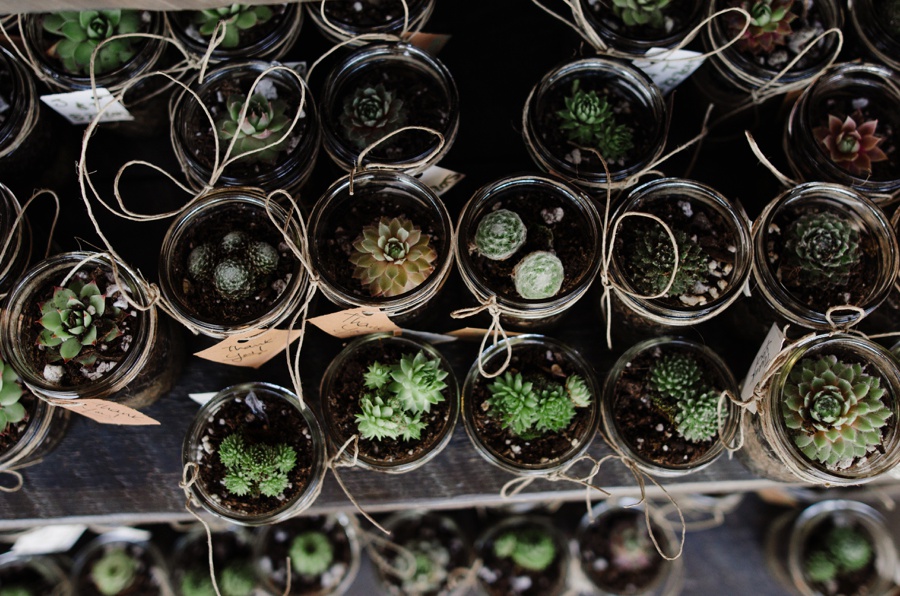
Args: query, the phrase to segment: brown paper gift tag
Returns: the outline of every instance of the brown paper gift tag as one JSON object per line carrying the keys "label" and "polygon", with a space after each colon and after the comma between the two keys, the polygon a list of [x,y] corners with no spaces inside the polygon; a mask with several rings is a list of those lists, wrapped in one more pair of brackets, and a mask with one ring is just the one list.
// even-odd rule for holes
{"label": "brown paper gift tag", "polygon": [[193,355],[215,362],[236,366],[258,368],[280,353],[303,333],[299,330],[289,330],[271,329],[263,331],[254,329],[245,333],[231,336],[221,342]]}
{"label": "brown paper gift tag", "polygon": [[139,426],[160,425],[158,421],[132,408],[109,401],[96,399],[87,399],[65,400],[46,400],[53,405],[72,411],[102,424]]}
{"label": "brown paper gift tag", "polygon": [[[463,328],[447,332],[444,334],[463,340],[476,340],[480,341],[489,331],[488,329],[480,328],[465,327]],[[521,332],[506,331],[506,335],[510,337],[521,335]]]}
{"label": "brown paper gift tag", "polygon": [[382,311],[374,308],[360,307],[320,316],[309,319],[308,322],[334,337],[345,338],[374,333],[383,332],[392,333],[396,335],[401,333],[401,329]]}

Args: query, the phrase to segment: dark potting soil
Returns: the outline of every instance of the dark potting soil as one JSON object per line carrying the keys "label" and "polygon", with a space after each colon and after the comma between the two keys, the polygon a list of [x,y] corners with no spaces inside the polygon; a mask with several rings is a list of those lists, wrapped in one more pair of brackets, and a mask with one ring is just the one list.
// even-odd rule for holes
{"label": "dark potting soil", "polygon": [[[417,67],[391,60],[366,68],[360,68],[359,72],[347,78],[335,94],[335,105],[331,106],[333,121],[331,125],[350,152],[357,154],[369,144],[361,146],[349,138],[340,120],[341,114],[359,89],[373,88],[380,85],[396,99],[403,102],[401,110],[407,117],[397,128],[404,126],[416,126],[427,127],[448,136],[451,119],[449,101],[443,88],[431,75]],[[380,144],[367,154],[368,161],[391,163],[416,160],[439,145],[436,136],[425,131],[413,130],[399,134]]]}
{"label": "dark potting soil", "polygon": [[32,418],[34,410],[37,404],[37,398],[26,389],[23,389],[23,393],[18,402],[26,409],[26,414],[22,421],[15,423],[7,424],[6,429],[0,433],[0,454],[4,454],[18,443],[27,430]]}
{"label": "dark potting soil", "polygon": [[[249,566],[253,566],[252,551],[252,546],[249,542],[251,535],[245,530],[214,532],[212,536],[212,547],[215,571],[218,579],[226,567],[243,563]],[[176,592],[180,594],[184,579],[189,573],[199,577],[209,577],[208,546],[205,533],[200,533],[192,537],[182,550],[177,552],[177,558],[173,565],[177,567],[173,574],[173,582]]]}
{"label": "dark potting soil", "polygon": [[[737,249],[735,236],[728,221],[714,210],[699,202],[684,196],[672,195],[639,207],[635,210],[653,214],[665,221],[672,231],[681,230],[702,249],[712,267],[707,269],[700,285],[679,296],[667,295],[654,301],[672,308],[687,310],[705,308],[714,303],[725,293],[730,290]],[[614,256],[618,267],[632,286],[631,280],[636,279],[636,271],[633,260],[634,246],[648,233],[665,233],[663,228],[656,222],[646,218],[630,217],[623,220],[617,230]],[[649,288],[633,287],[639,293],[654,294],[657,292],[645,292]],[[666,274],[664,281],[670,279]]]}
{"label": "dark potting soil", "polygon": [[522,220],[527,230],[525,244],[506,260],[493,260],[480,255],[475,246],[474,239],[479,221],[474,223],[466,233],[466,244],[475,272],[479,278],[501,297],[517,301],[527,301],[518,295],[512,273],[515,267],[525,256],[535,251],[552,251],[562,262],[564,270],[564,279],[557,297],[563,296],[577,288],[592,265],[593,259],[600,257],[586,252],[586,245],[592,244],[590,228],[581,213],[566,199],[556,194],[539,190],[523,190],[514,188],[497,195],[496,202],[484,214],[500,209],[507,209],[516,213]]}
{"label": "dark potting soil", "polygon": [[[386,26],[395,21],[403,23],[404,15],[403,3],[399,0],[331,0],[325,3],[325,13],[329,21],[337,25],[356,30]],[[407,4],[411,20],[425,0],[409,0]],[[320,7],[316,6],[317,13]]]}
{"label": "dark potting soil", "polygon": [[[176,286],[175,290],[181,301],[201,319],[217,324],[230,325],[251,321],[272,310],[286,292],[294,277],[301,274],[300,266],[280,231],[273,225],[263,209],[245,204],[234,204],[219,209],[194,222],[185,232],[180,243],[174,250],[170,276]],[[200,283],[193,279],[188,271],[188,257],[193,249],[204,244],[218,245],[226,234],[241,230],[253,241],[266,242],[277,250],[279,257],[275,272],[257,281],[257,290],[244,300],[228,300],[222,297],[212,283]]]}
{"label": "dark potting soil", "polygon": [[649,461],[666,468],[682,468],[703,457],[716,443],[718,435],[714,439],[700,442],[690,442],[680,436],[668,416],[653,404],[651,398],[653,391],[649,385],[649,375],[654,365],[666,354],[683,352],[693,354],[700,367],[704,384],[717,390],[723,388],[723,382],[699,353],[670,347],[662,348],[658,346],[639,354],[625,367],[615,385],[613,406],[614,424],[619,434],[631,449]]}
{"label": "dark potting soil", "polygon": [[80,574],[75,579],[76,594],[87,596],[102,596],[91,578],[91,571],[94,565],[109,551],[123,549],[134,559],[138,562],[134,580],[126,589],[118,593],[119,596],[154,596],[163,594],[163,589],[159,580],[164,577],[164,571],[155,567],[156,562],[149,551],[142,544],[128,543],[111,543],[111,545],[97,549],[85,562]]}
{"label": "dark potting soil", "polygon": [[329,593],[337,587],[349,571],[352,563],[352,552],[350,542],[342,525],[332,516],[318,516],[316,517],[296,517],[276,525],[268,530],[267,539],[259,563],[260,568],[279,594],[283,593],[287,585],[286,562],[290,555],[291,546],[295,537],[309,531],[318,531],[326,535],[333,550],[333,560],[328,569],[320,575],[313,576],[301,575],[292,568],[291,575],[291,594],[310,594]]}
{"label": "dark potting soil", "polygon": [[[878,575],[876,568],[876,554],[873,546],[873,553],[870,562],[862,569],[850,572],[839,573],[835,579],[829,582],[814,582],[809,577],[805,576],[811,587],[812,587],[825,596],[865,596],[870,594],[871,584],[877,579]],[[804,563],[814,552],[822,551],[829,544],[828,535],[834,529],[836,524],[830,519],[826,519],[811,532],[804,547],[803,558]],[[860,523],[850,523],[849,527],[866,537],[870,544],[874,542],[869,532]]]}
{"label": "dark potting soil", "polygon": [[[565,583],[565,569],[561,568],[561,558],[560,545],[556,543],[556,553],[552,562],[543,571],[536,571],[524,568],[517,564],[510,558],[500,558],[494,552],[494,538],[485,542],[479,554],[483,562],[482,568],[478,573],[481,585],[490,596],[544,596],[560,594]],[[528,524],[519,525],[520,531],[527,531],[532,527]],[[546,532],[543,527],[537,526],[535,531]],[[495,538],[502,536],[505,532],[500,532]]]}
{"label": "dark potting soil", "polygon": [[[339,372],[339,377],[333,381],[331,393],[323,397],[323,406],[326,421],[336,447],[341,447],[351,436],[359,434],[356,416],[362,411],[359,403],[362,395],[370,391],[364,387],[364,376],[370,364],[377,362],[388,365],[399,361],[403,354],[416,354],[414,349],[387,341],[379,340],[358,349]],[[429,453],[440,441],[448,425],[453,422],[450,417],[452,395],[449,387],[441,391],[445,401],[432,405],[430,411],[421,413],[421,420],[427,424],[421,433],[419,440],[390,439],[372,440],[359,438],[359,455],[362,460],[383,465],[403,464],[417,460]],[[426,353],[428,360],[433,359]]]}
{"label": "dark potting soil", "polygon": [[629,26],[613,11],[611,0],[581,0],[583,8],[588,15],[600,22],[602,26],[626,38],[644,41],[658,40],[671,37],[681,32],[687,35],[690,24],[705,3],[694,0],[674,0],[660,10],[664,16],[664,22],[662,27],[657,27],[650,23]]}
{"label": "dark potting soil", "polygon": [[[829,210],[814,205],[800,208],[788,208],[780,210],[774,217],[767,233],[766,253],[769,267],[783,286],[794,298],[814,311],[824,313],[829,307],[845,305],[864,305],[874,285],[878,281],[882,254],[877,241],[863,226],[859,226],[859,264],[851,267],[844,283],[836,283],[832,280],[811,280],[801,269],[789,254],[786,245],[794,224],[801,215],[812,213],[818,213]],[[849,216],[836,212],[846,222]]]}
{"label": "dark potting soil", "polygon": [[[248,29],[239,30],[239,42],[237,47],[224,49],[229,51],[238,52],[242,49],[253,45],[269,36],[280,27],[288,9],[288,4],[273,4],[268,6],[272,12],[272,17],[266,21]],[[200,25],[196,23],[195,16],[199,11],[178,10],[169,12],[168,16],[172,23],[174,28],[181,31],[188,37],[201,44],[206,44],[210,42],[211,36],[203,36],[198,29]],[[222,51],[221,45],[218,49]]]}
{"label": "dark potting soil", "polygon": [[[438,252],[437,258],[432,264],[438,269],[448,256],[440,253],[443,238],[439,220],[435,221],[433,212],[381,187],[375,189],[365,186],[359,186],[355,189],[354,200],[347,202],[347,207],[332,210],[329,219],[321,228],[326,231],[322,239],[317,238],[312,241],[320,244],[316,247],[320,257],[319,272],[346,293],[368,300],[380,300],[371,296],[369,288],[353,277],[356,266],[348,260],[354,252],[353,243],[362,236],[363,227],[377,223],[381,217],[394,218],[403,216],[430,237],[429,245]],[[403,296],[416,290],[411,290],[399,296]],[[395,300],[399,297],[395,296],[387,299]]]}
{"label": "dark potting soil", "polygon": [[[277,512],[305,490],[311,479],[313,450],[312,439],[309,428],[301,414],[285,400],[260,393],[255,395],[263,405],[264,415],[257,415],[246,402],[246,398],[237,398],[223,405],[208,421],[201,438],[198,481],[209,495],[221,506],[235,512],[250,515],[260,515]],[[227,471],[218,456],[219,446],[226,437],[235,433],[243,434],[246,444],[288,445],[296,451],[296,466],[288,475],[290,484],[281,496],[269,497],[261,494],[242,497],[231,494],[222,484]]]}
{"label": "dark potting soil", "polygon": [[[545,433],[535,438],[523,439],[505,427],[500,419],[491,415],[486,401],[491,398],[490,386],[494,381],[478,375],[472,390],[471,405],[472,425],[481,441],[491,452],[514,465],[536,465],[554,463],[579,448],[593,437],[585,436],[588,431],[591,418],[591,406],[578,408],[568,427],[556,433]],[[511,374],[521,373],[525,381],[534,383],[536,389],[552,382],[563,384],[568,376],[583,373],[561,353],[547,346],[523,345],[514,348],[510,364],[507,370]],[[492,370],[491,366],[486,365],[487,370]]]}
{"label": "dark potting soil", "polygon": [[47,578],[37,569],[34,566],[23,563],[15,563],[0,570],[0,585],[5,589],[10,589],[11,594],[14,588],[21,588],[26,589],[28,594],[40,595],[43,594],[52,594],[54,589],[57,587],[55,582]]}
{"label": "dark potting soil", "polygon": [[[142,315],[124,302],[119,291],[113,287],[116,283],[112,271],[104,267],[96,267],[90,270],[80,269],[74,274],[68,283],[77,280],[86,284],[94,281],[102,295],[107,295],[106,305],[108,309],[116,303],[121,310],[121,314],[115,322],[121,334],[117,338],[105,343],[98,342],[93,346],[84,346],[78,356],[96,354],[97,361],[89,367],[85,367],[74,360],[50,362],[46,348],[38,344],[38,337],[44,329],[40,322],[42,317],[40,305],[52,299],[56,285],[51,283],[34,294],[34,302],[26,313],[32,315],[32,324],[24,327],[23,345],[31,346],[31,360],[35,370],[40,374],[44,371],[46,365],[59,366],[62,370],[62,375],[59,381],[53,384],[59,387],[71,387],[94,382],[88,375],[99,378],[108,374],[124,359],[132,348],[140,350],[142,346],[134,346],[133,342],[137,336]],[[113,296],[107,296],[111,288],[116,290]]]}
{"label": "dark potting soil", "polygon": [[[580,563],[583,571],[596,586],[605,591],[623,595],[643,593],[657,582],[666,562],[655,550],[646,527],[645,516],[637,511],[624,510],[611,513],[589,525],[585,530],[579,542]],[[633,529],[645,537],[647,545],[647,558],[645,562],[633,563],[631,567],[615,559],[612,542],[614,537]],[[655,537],[662,535],[661,530],[651,521]]]}

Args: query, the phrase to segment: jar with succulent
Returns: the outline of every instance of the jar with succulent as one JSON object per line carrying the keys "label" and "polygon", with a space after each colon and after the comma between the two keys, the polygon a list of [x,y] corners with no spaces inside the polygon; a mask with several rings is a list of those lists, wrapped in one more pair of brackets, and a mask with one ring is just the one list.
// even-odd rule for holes
{"label": "jar with succulent", "polygon": [[[633,184],[632,177],[646,168],[662,154],[666,139],[667,110],[661,91],[642,71],[624,62],[599,57],[569,61],[548,72],[532,90],[525,104],[522,118],[524,140],[529,154],[536,165],[545,171],[593,190],[605,190],[608,183]],[[609,177],[601,162],[600,155],[609,167]]]}
{"label": "jar with succulent", "polygon": [[[321,135],[316,105],[304,80],[293,71],[276,63],[254,60],[239,62],[229,62],[209,71],[201,82],[195,78],[189,86],[196,96],[184,90],[175,98],[173,111],[172,144],[176,155],[191,184],[199,189],[210,183],[232,186],[249,186],[261,188],[266,191],[283,190],[294,196],[307,180],[316,162]],[[227,165],[215,181],[212,176],[221,167],[228,148],[233,142]]]}
{"label": "jar with succulent", "polygon": [[129,594],[163,595],[171,593],[170,581],[168,567],[164,558],[156,546],[146,540],[130,539],[109,534],[99,536],[83,547],[76,555],[72,570],[72,580],[77,594],[87,596],[113,596]]}
{"label": "jar with succulent", "polygon": [[358,36],[369,34],[401,35],[410,31],[419,31],[426,24],[434,9],[435,0],[325,0],[308,2],[306,6],[310,18],[324,36],[335,43],[348,42],[350,46],[362,45],[366,41],[352,39]]}
{"label": "jar with succulent", "polygon": [[609,443],[647,473],[662,476],[681,476],[708,466],[720,455],[735,435],[739,422],[738,408],[723,393],[738,395],[737,384],[727,366],[718,355],[706,346],[687,339],[671,337],[659,337],[640,342],[629,349],[619,358],[607,377],[602,400],[604,436]]}
{"label": "jar with succulent", "polygon": [[877,61],[888,66],[895,71],[900,70],[900,3],[896,0],[849,0],[848,5],[848,16],[858,41],[869,55]]}
{"label": "jar with succulent", "polygon": [[[263,585],[269,594],[284,594],[290,580],[291,594],[302,594],[310,596],[323,596],[343,594],[355,580],[360,564],[360,546],[354,520],[346,515],[341,513],[324,516],[302,516],[259,529],[254,540],[253,555],[258,574],[263,580]],[[290,559],[290,578],[288,578],[287,559]]]}
{"label": "jar with succulent", "polygon": [[199,58],[206,54],[216,29],[220,26],[221,43],[209,54],[212,62],[240,59],[278,60],[291,49],[298,37],[303,23],[303,10],[296,4],[251,5],[235,3],[226,6],[196,10],[179,10],[165,13],[166,19],[174,37],[191,53]]}
{"label": "jar with succulent", "polygon": [[545,475],[560,469],[586,452],[596,432],[600,419],[598,392],[592,368],[577,351],[554,339],[537,335],[520,335],[500,342],[480,356],[485,370],[495,370],[507,356],[507,348],[511,351],[510,362],[505,373],[491,380],[482,376],[477,362],[470,370],[463,386],[462,407],[466,431],[479,454],[487,461],[507,471],[520,476]]}
{"label": "jar with succulent", "polygon": [[309,217],[308,238],[310,264],[319,275],[319,287],[329,300],[343,308],[366,307],[379,308],[400,323],[422,316],[449,276],[452,265],[452,222],[446,207],[434,191],[415,178],[398,172],[382,171],[367,171],[337,180],[318,200]]}
{"label": "jar with succulent", "polygon": [[[256,576],[252,554],[252,535],[244,528],[236,528],[232,527],[221,531],[213,531],[211,544],[216,580],[221,596],[254,596],[259,593],[260,580]],[[171,576],[173,585],[177,587],[176,593],[182,596],[216,596],[209,569],[209,547],[204,529],[195,528],[182,537],[176,542],[171,563]]]}
{"label": "jar with succulent", "polygon": [[793,107],[784,134],[784,148],[791,170],[800,180],[833,182],[851,187],[878,202],[887,201],[900,187],[900,159],[897,155],[900,129],[900,117],[893,108],[900,102],[900,94],[893,71],[882,66],[856,63],[838,65],[829,69],[804,91]]}
{"label": "jar with succulent", "polygon": [[476,553],[483,563],[477,574],[479,586],[488,596],[533,596],[562,593],[565,586],[569,556],[565,537],[549,519],[536,516],[519,516],[505,519],[491,526],[478,537],[475,544]]}
{"label": "jar with succulent", "polygon": [[383,164],[411,175],[418,174],[437,162],[449,151],[455,140],[459,124],[459,100],[457,88],[450,72],[440,61],[420,49],[405,43],[375,43],[356,49],[342,59],[329,73],[324,83],[321,102],[324,149],[340,167],[348,171],[356,167],[362,151],[403,127],[423,127],[435,132],[406,130],[377,145],[366,154],[363,163]]}
{"label": "jar with succulent", "polygon": [[30,555],[21,555],[10,552],[0,556],[0,593],[4,596],[37,596],[48,594],[55,596],[72,596],[74,592],[72,584],[66,573],[52,556]]}
{"label": "jar with succulent", "polygon": [[638,57],[645,55],[647,51],[656,48],[670,48],[679,44],[697,25],[704,14],[704,3],[698,0],[579,0],[578,6],[575,10],[577,16],[583,15],[585,23],[594,31],[610,50]]}
{"label": "jar with succulent", "polygon": [[591,199],[579,189],[557,179],[536,175],[522,175],[503,178],[480,188],[464,206],[457,225],[456,257],[465,285],[477,300],[483,303],[495,297],[506,322],[523,327],[532,327],[553,322],[584,295],[599,271],[601,264],[600,215]]}
{"label": "jar with succulent", "polygon": [[280,387],[265,383],[247,383],[225,388],[199,410],[185,437],[182,453],[183,464],[194,469],[195,482],[189,486],[192,499],[209,512],[237,524],[252,526],[271,524],[297,514],[313,502],[321,489],[325,466],[324,438],[317,422],[310,409],[299,401],[295,395]]}
{"label": "jar with succulent", "polygon": [[48,166],[51,129],[46,107],[39,99],[38,92],[31,72],[7,49],[0,47],[0,98],[4,99],[0,107],[0,175],[5,180],[23,173],[34,173],[39,167],[43,177],[47,174],[46,170]]}
{"label": "jar with succulent", "polygon": [[337,451],[353,436],[358,436],[358,455],[354,460],[362,467],[389,473],[403,473],[419,467],[436,456],[450,441],[459,411],[458,388],[450,363],[430,345],[412,339],[383,334],[372,334],[357,339],[347,345],[330,364],[323,375],[320,394],[326,431],[332,451]]}

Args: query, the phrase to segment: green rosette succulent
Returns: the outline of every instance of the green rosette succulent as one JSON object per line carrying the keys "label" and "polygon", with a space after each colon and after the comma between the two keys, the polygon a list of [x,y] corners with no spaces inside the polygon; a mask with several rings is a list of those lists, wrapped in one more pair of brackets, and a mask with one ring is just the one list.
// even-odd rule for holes
{"label": "green rosette succulent", "polygon": [[648,531],[644,526],[640,525],[630,518],[621,520],[611,528],[609,536],[610,551],[613,565],[620,570],[639,571],[647,568],[653,563],[656,553]]}
{"label": "green rosette succulent", "polygon": [[556,432],[567,427],[575,414],[575,406],[562,385],[553,382],[539,392],[539,402],[536,414],[537,418],[534,426],[535,430],[541,433],[546,431]]}
{"label": "green rosette succulent", "polygon": [[498,377],[488,388],[492,396],[486,401],[492,415],[500,418],[504,426],[517,435],[523,435],[528,433],[537,421],[540,396],[534,387],[533,383],[525,380],[521,373],[506,372],[502,377]]}
{"label": "green rosette succulent", "polygon": [[859,245],[860,233],[854,223],[832,212],[825,212],[804,214],[795,221],[788,232],[786,242],[787,262],[798,267],[805,279],[811,283],[825,284],[830,286],[847,284],[850,273],[859,265],[861,253]]}
{"label": "green rosette succulent", "polygon": [[222,571],[218,581],[219,586],[222,596],[251,596],[256,588],[257,582],[252,565],[246,562],[240,562],[227,565]]}
{"label": "green rosette succulent", "polygon": [[606,97],[600,95],[595,91],[585,91],[580,88],[581,81],[577,78],[572,85],[571,95],[564,98],[565,109],[556,112],[561,121],[558,129],[564,133],[568,140],[576,145],[596,148],[606,161],[616,161],[623,158],[633,147],[633,131],[625,125],[617,123],[612,109]]}
{"label": "green rosette succulent", "polygon": [[[637,291],[649,296],[660,294],[669,283],[675,263],[675,256],[671,238],[662,227],[656,224],[637,224],[635,228],[635,242],[628,252],[627,260],[631,274],[631,282]],[[698,282],[702,282],[708,273],[709,258],[703,249],[683,231],[679,229],[672,229],[678,249],[678,267],[674,279],[665,296],[679,296],[687,294]]]}
{"label": "green rosette succulent", "polygon": [[0,433],[5,432],[9,424],[15,424],[24,420],[27,413],[24,407],[19,401],[23,393],[17,374],[10,366],[0,359]]}
{"label": "green rosette succulent", "polygon": [[551,536],[538,528],[532,528],[506,532],[498,537],[494,542],[494,554],[498,557],[504,559],[511,559],[514,563],[527,570],[538,572],[545,570],[556,559],[556,547]]}
{"label": "green rosette succulent", "polygon": [[392,366],[391,375],[393,381],[387,388],[397,396],[405,410],[413,414],[421,412],[430,412],[431,405],[445,401],[441,391],[448,386],[443,380],[450,374],[441,368],[441,362],[437,359],[428,359],[422,350],[414,354],[403,354],[396,366]]}
{"label": "green rosette succulent", "polygon": [[431,236],[424,233],[409,220],[402,216],[393,218],[381,217],[376,223],[364,227],[361,236],[357,238],[353,244],[353,252],[348,260],[355,266],[353,277],[366,287],[373,297],[391,297],[401,295],[416,288],[428,278],[434,270],[434,263],[437,259],[437,252],[430,244]]}
{"label": "green rosette succulent", "polygon": [[626,26],[633,26],[648,25],[653,28],[660,29],[664,27],[665,23],[663,10],[671,3],[671,0],[613,0],[613,11],[623,21]]}
{"label": "green rosette succulent", "polygon": [[813,551],[807,558],[804,564],[806,575],[810,581],[817,582],[827,582],[832,580],[838,575],[838,567],[826,551]]}
{"label": "green rosette succulent", "polygon": [[566,380],[565,387],[569,397],[576,407],[586,407],[591,404],[592,394],[584,378],[576,374],[572,374]]}
{"label": "green rosette succulent", "polygon": [[226,469],[226,475],[222,481],[227,491],[237,496],[256,496],[260,494],[270,497],[278,497],[289,485],[289,473],[296,467],[297,455],[293,447],[285,444],[272,445],[260,443],[248,445],[242,433],[231,433],[219,445],[218,453],[219,459]]}
{"label": "green rosette succulent", "polygon": [[813,135],[827,153],[832,162],[856,176],[866,176],[872,172],[872,164],[889,160],[888,156],[879,146],[887,137],[877,135],[878,119],[866,121],[862,113],[856,112],[843,120],[832,114],[828,114],[828,125],[813,128]]}
{"label": "green rosette succulent", "polygon": [[805,456],[832,469],[845,469],[877,448],[882,442],[882,430],[892,413],[881,400],[885,392],[879,378],[865,374],[861,364],[841,362],[835,355],[825,355],[814,359],[806,358],[792,368],[782,392],[781,408],[785,426],[795,432],[793,442]]}
{"label": "green rosette succulent", "polygon": [[240,117],[244,104],[248,102],[245,94],[233,94],[226,100],[227,117],[219,120],[216,127],[219,139],[226,142],[236,138],[232,152],[232,156],[238,156],[254,150],[263,149],[242,158],[252,162],[274,163],[281,152],[287,150],[287,144],[281,142],[290,126],[290,120],[286,114],[287,104],[279,99],[270,100],[260,93],[254,93],[250,98],[244,118]]}
{"label": "green rosette succulent", "polygon": [[99,592],[105,596],[114,596],[127,588],[134,582],[139,562],[122,548],[115,548],[106,552],[100,559],[95,562],[91,568],[90,574],[92,581]]}
{"label": "green rosette succulent", "polygon": [[678,352],[663,355],[650,372],[649,381],[651,388],[660,394],[677,398],[686,394],[692,393],[700,387],[703,374],[697,361],[691,354]]}
{"label": "green rosette succulent", "polygon": [[[713,439],[718,433],[719,424],[718,405],[720,398],[720,393],[713,390],[691,393],[682,396],[675,404],[675,414],[672,420],[679,435],[691,442],[703,442]],[[726,412],[723,408],[722,418],[726,418]]]}
{"label": "green rosette succulent", "polygon": [[380,395],[376,393],[363,394],[360,400],[361,411],[356,417],[357,427],[362,438],[379,441],[387,438],[391,439],[416,440],[420,438],[422,430],[426,427],[426,423],[421,420],[421,414],[413,414],[404,409],[402,402],[395,395]]}
{"label": "green rosette succulent", "polygon": [[447,567],[450,563],[450,554],[447,548],[435,540],[418,540],[404,543],[403,547],[413,555],[415,567],[409,577],[409,558],[397,555],[392,562],[404,578],[401,583],[401,587],[404,594],[417,595],[440,593],[448,577]]}
{"label": "green rosette succulent", "polygon": [[[63,11],[44,15],[42,25],[45,32],[61,37],[47,52],[51,56],[59,59],[66,71],[75,75],[89,75],[92,52],[103,41],[114,36],[138,33],[141,23],[140,12],[135,10],[89,10],[80,12],[74,11]],[[102,74],[118,68],[133,58],[136,53],[135,47],[137,38],[122,38],[105,43],[97,53],[94,69],[95,74]]]}
{"label": "green rosette succulent", "polygon": [[478,223],[474,240],[475,248],[480,255],[492,260],[504,260],[510,257],[525,243],[527,232],[526,226],[518,214],[506,209],[499,209],[484,216]]}
{"label": "green rosette succulent", "polygon": [[292,569],[303,576],[310,577],[321,575],[330,567],[334,557],[333,547],[327,536],[319,531],[307,531],[297,535],[292,541],[289,551]]}
{"label": "green rosette succulent", "polygon": [[517,293],[523,298],[529,300],[543,300],[551,298],[557,295],[561,289],[565,276],[563,262],[554,254],[547,251],[534,251],[525,256],[514,268],[512,275]]}
{"label": "green rosette succulent", "polygon": [[396,92],[386,90],[382,83],[372,87],[361,87],[345,99],[343,110],[339,120],[348,140],[361,150],[389,134],[401,128],[406,124],[407,116],[403,100],[399,99]]}
{"label": "green rosette succulent", "polygon": [[269,275],[275,273],[279,260],[279,255],[276,249],[266,242],[254,240],[243,231],[233,231],[228,233],[217,243],[208,243],[197,246],[189,253],[187,263],[189,276],[198,282],[211,285],[221,297],[231,302],[247,299],[264,285]]}
{"label": "green rosette succulent", "polygon": [[216,596],[216,594],[212,581],[207,572],[201,571],[193,570],[185,573],[182,577],[180,585],[180,589],[182,596]]}
{"label": "green rosette succulent", "polygon": [[211,37],[221,21],[225,29],[224,38],[218,47],[226,49],[238,47],[242,31],[246,31],[265,23],[272,18],[273,13],[270,7],[263,5],[252,6],[241,4],[233,4],[224,7],[195,11],[192,17],[194,24],[198,26],[199,33],[205,37]]}
{"label": "green rosette succulent", "polygon": [[867,566],[873,557],[873,550],[870,541],[860,532],[850,527],[834,527],[827,536],[827,550],[843,574],[861,570]]}
{"label": "green rosette succulent", "polygon": [[[754,55],[771,53],[778,46],[783,46],[787,44],[787,39],[793,32],[791,24],[798,16],[791,10],[794,4],[794,0],[732,0],[729,6],[745,9],[750,15],[751,19],[748,27],[736,44],[737,49]],[[741,14],[729,14],[724,15],[731,35],[736,35],[742,31],[746,20]]]}

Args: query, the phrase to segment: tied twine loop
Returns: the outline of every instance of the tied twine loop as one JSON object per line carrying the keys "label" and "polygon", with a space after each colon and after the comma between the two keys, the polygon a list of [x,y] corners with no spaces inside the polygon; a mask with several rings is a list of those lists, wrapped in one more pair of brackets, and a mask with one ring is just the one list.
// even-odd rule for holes
{"label": "tied twine loop", "polygon": [[[721,392],[717,401],[716,409],[717,425],[717,432],[724,448],[728,453],[729,459],[744,446],[744,435],[742,423],[745,413],[752,407],[755,402],[753,400],[745,402],[728,389]],[[726,438],[725,420],[727,416],[723,409],[728,401],[738,407],[739,416],[737,426],[737,436],[733,442],[729,442],[728,438]]]}
{"label": "tied twine loop", "polygon": [[24,478],[20,470],[42,463],[43,458],[17,465],[15,464],[26,457],[29,452],[23,452],[12,458],[0,468],[0,475],[4,474],[12,478],[15,483],[11,486],[0,485],[0,492],[7,493],[15,493],[22,489],[24,485]]}
{"label": "tied twine loop", "polygon": [[[357,157],[356,163],[349,173],[349,195],[354,195],[354,177],[366,170],[373,169],[402,171],[413,170],[424,166],[441,153],[446,144],[445,136],[438,131],[428,127],[415,125],[410,125],[399,128],[383,136],[363,149]],[[413,130],[417,130],[430,133],[437,137],[438,145],[421,158],[413,162],[406,162],[393,164],[375,162],[363,164],[364,158],[380,144],[395,136]]]}
{"label": "tied twine loop", "polygon": [[[392,534],[377,522],[366,512],[362,508],[359,503],[347,488],[337,471],[337,468],[352,468],[357,466],[359,454],[359,435],[354,434],[348,439],[345,442],[330,459],[327,463],[326,467],[330,469],[344,493],[361,515],[382,532],[387,535]],[[352,456],[346,456],[346,453],[351,444],[353,445]]]}
{"label": "tied twine loop", "polygon": [[[57,194],[49,189],[37,189],[21,208],[18,207],[18,202],[10,190],[10,194],[17,209],[17,214],[10,228],[10,232],[7,236],[0,250],[0,264],[7,262],[0,272],[0,278],[8,275],[19,253],[25,247],[19,246],[6,258],[12,246],[12,241],[16,236],[16,232],[19,228],[28,229],[28,223],[25,219],[26,212],[35,200],[44,195],[51,196],[56,206],[49,230],[47,244],[43,259],[47,258],[51,252],[53,239],[60,212],[60,202]],[[6,293],[0,293],[0,299],[6,298]],[[30,256],[30,245],[28,248]]]}
{"label": "tied twine loop", "polygon": [[478,574],[483,566],[483,559],[477,558],[470,567],[458,567],[453,569],[448,573],[447,582],[447,589],[450,594],[460,593],[465,589],[473,589],[476,587]]}
{"label": "tied twine loop", "polygon": [[[491,322],[481,341],[477,363],[480,374],[485,378],[495,378],[504,372],[511,362],[512,354],[512,347],[509,342],[509,337],[501,323],[501,317],[504,309],[498,304],[497,295],[491,295],[478,306],[460,309],[449,313],[453,319],[460,319],[474,316],[487,310],[491,318]],[[484,369],[486,346],[488,337],[492,337],[492,347],[497,346],[502,337],[505,349],[505,358],[503,363],[496,372],[489,373]]]}
{"label": "tied twine loop", "polygon": [[[501,489],[500,495],[503,500],[510,499],[520,493],[537,479],[541,479],[551,482],[570,482],[585,487],[585,502],[587,510],[591,511],[591,491],[594,490],[606,497],[611,496],[611,493],[591,483],[597,475],[604,460],[597,460],[587,453],[572,460],[557,470],[544,474],[516,477],[505,483]],[[581,477],[569,475],[569,471],[582,461],[589,461],[592,465],[589,473]]]}
{"label": "tied twine loop", "polygon": [[[687,532],[702,531],[716,528],[724,524],[726,515],[733,512],[743,501],[745,495],[739,492],[722,496],[708,496],[702,495],[698,496],[684,495],[680,503],[682,510],[689,519],[705,515],[707,519],[691,519],[685,523]],[[670,504],[665,504],[659,507],[658,512],[663,519],[669,522],[669,515],[675,511]]]}

